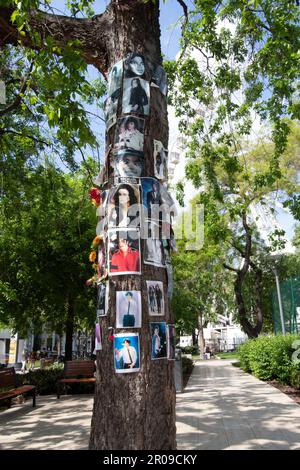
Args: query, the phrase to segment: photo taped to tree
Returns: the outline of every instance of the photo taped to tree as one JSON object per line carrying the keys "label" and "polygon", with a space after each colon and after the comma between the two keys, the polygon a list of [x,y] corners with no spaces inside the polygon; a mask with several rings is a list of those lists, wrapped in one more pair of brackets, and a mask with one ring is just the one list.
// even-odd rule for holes
{"label": "photo taped to tree", "polygon": [[122,112],[126,114],[131,113],[135,113],[143,115],[149,115],[150,89],[149,82],[146,81],[137,77],[129,79],[124,79],[123,88],[123,93]]}
{"label": "photo taped to tree", "polygon": [[133,228],[140,226],[140,212],[141,208],[140,203],[140,189],[139,185],[123,184],[119,184],[118,186],[110,189],[109,193],[107,209],[108,227],[129,227]]}
{"label": "photo taped to tree", "polygon": [[155,140],[153,141],[154,145],[154,175],[157,179],[162,180],[167,180],[168,168],[168,153],[166,149],[164,149],[163,144],[159,141]]}
{"label": "photo taped to tree", "polygon": [[115,144],[115,148],[119,150],[126,149],[134,150],[143,152],[144,148],[144,125],[145,121],[135,116],[126,116],[118,119],[118,123],[116,131]]}
{"label": "photo taped to tree", "polygon": [[115,229],[109,229],[108,234],[109,272],[110,276],[125,274],[141,274],[140,245],[140,234],[139,229],[123,229],[117,228]]}
{"label": "photo taped to tree", "polygon": [[125,334],[122,333],[114,335],[114,357],[115,369],[116,373],[127,373],[138,372],[140,369],[140,358],[139,333],[129,333]]}
{"label": "photo taped to tree", "polygon": [[142,177],[144,174],[144,156],[143,152],[138,151],[134,150],[125,149],[113,153],[112,157],[111,164],[114,170],[114,176],[119,177]]}
{"label": "photo taped to tree", "polygon": [[134,52],[130,53],[125,57],[124,66],[125,73],[124,74],[125,78],[129,78],[138,77],[142,79],[146,79],[145,72],[145,61],[144,56],[138,53]]}
{"label": "photo taped to tree", "polygon": [[165,315],[164,295],[164,291],[163,282],[159,281],[152,281],[146,280],[147,287],[148,303],[148,312],[150,316],[159,315]]}
{"label": "photo taped to tree", "polygon": [[130,290],[126,291],[116,291],[116,328],[140,328],[141,326],[142,307],[141,306],[141,291]]}
{"label": "photo taped to tree", "polygon": [[122,86],[123,72],[123,60],[121,60],[116,63],[113,66],[109,74],[108,83],[108,96],[111,96],[115,94],[118,89],[119,91]]}
{"label": "photo taped to tree", "polygon": [[151,359],[153,360],[167,358],[167,349],[166,326],[166,322],[150,322],[151,338],[152,343],[151,348]]}

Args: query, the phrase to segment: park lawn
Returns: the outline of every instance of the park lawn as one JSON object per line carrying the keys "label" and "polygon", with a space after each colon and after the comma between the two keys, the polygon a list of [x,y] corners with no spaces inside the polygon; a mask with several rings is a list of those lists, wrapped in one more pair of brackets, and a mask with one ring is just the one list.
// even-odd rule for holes
{"label": "park lawn", "polygon": [[237,351],[232,351],[234,352],[220,352],[215,355],[221,359],[239,359],[239,355]]}

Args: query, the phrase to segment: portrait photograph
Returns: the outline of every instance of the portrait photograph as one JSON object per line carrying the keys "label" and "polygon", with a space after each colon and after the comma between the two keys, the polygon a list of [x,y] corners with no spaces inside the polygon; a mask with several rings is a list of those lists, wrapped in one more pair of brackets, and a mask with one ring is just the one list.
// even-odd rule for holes
{"label": "portrait photograph", "polygon": [[142,203],[144,207],[144,213],[147,214],[147,217],[152,220],[160,220],[160,209],[161,203],[160,186],[159,181],[153,178],[142,178],[141,182],[142,190]]}
{"label": "portrait photograph", "polygon": [[120,177],[142,177],[144,173],[144,156],[143,152],[132,150],[126,149],[124,150],[119,150],[118,152],[114,152],[112,163],[114,170],[115,176]]}
{"label": "portrait photograph", "polygon": [[143,55],[134,52],[127,55],[124,61],[124,68],[125,72],[124,74],[125,78],[129,78],[138,77],[143,79],[147,78],[145,76],[145,60]]}
{"label": "portrait photograph", "polygon": [[112,125],[112,123],[116,123],[117,109],[118,105],[119,91],[118,91],[114,93],[114,95],[108,97],[105,102],[104,105],[104,116],[106,124],[106,128],[109,129]]}
{"label": "portrait photograph", "polygon": [[148,311],[149,315],[165,315],[164,294],[163,282],[159,281],[146,281],[147,286],[148,304]]}
{"label": "portrait photograph", "polygon": [[166,149],[164,149],[163,145],[160,141],[154,140],[154,175],[157,179],[162,180],[167,180],[168,164],[168,153]]}
{"label": "portrait photograph", "polygon": [[119,184],[118,186],[110,189],[109,193],[107,209],[108,227],[128,227],[131,225],[132,228],[140,226],[140,192],[139,185]]}
{"label": "portrait photograph", "polygon": [[114,334],[114,357],[115,369],[116,373],[125,373],[138,372],[140,369],[140,358],[139,333],[128,333],[126,334]]}
{"label": "portrait photograph", "polygon": [[152,322],[150,323],[152,347],[151,348],[151,359],[154,360],[158,359],[167,358],[167,349],[166,326],[166,322]]}
{"label": "portrait photograph", "polygon": [[168,324],[167,327],[167,356],[169,360],[175,360],[175,325],[173,324]]}
{"label": "portrait photograph", "polygon": [[109,74],[108,81],[108,95],[110,96],[114,95],[114,93],[122,87],[123,69],[123,60],[121,60],[115,64],[114,65],[111,70]]}
{"label": "portrait photograph", "polygon": [[144,146],[144,119],[141,119],[134,116],[127,116],[118,119],[115,139],[115,143],[114,147],[119,150],[126,149],[134,150],[143,152]]}
{"label": "portrait photograph", "polygon": [[132,78],[124,79],[123,84],[123,92],[122,111],[126,114],[131,113],[135,113],[143,115],[149,115],[150,93],[150,89],[149,82],[137,77]]}
{"label": "portrait photograph", "polygon": [[100,324],[96,322],[95,327],[95,351],[99,351],[102,350],[102,341],[101,328]]}
{"label": "portrait photograph", "polygon": [[160,184],[160,189],[161,201],[164,206],[163,216],[163,220],[166,222],[172,223],[172,220],[176,217],[178,212],[174,201],[171,195],[168,191],[166,186],[164,184]]}
{"label": "portrait photograph", "polygon": [[108,301],[109,283],[107,282],[102,282],[97,285],[97,309],[96,314],[97,312],[97,317],[101,316],[105,316],[107,315],[108,305]]}
{"label": "portrait photograph", "polygon": [[158,238],[147,238],[144,242],[144,264],[153,265],[159,267],[163,267],[165,266],[164,255],[164,251],[162,241]]}
{"label": "portrait photograph", "polygon": [[157,64],[154,69],[154,72],[151,81],[152,81],[151,86],[155,86],[159,88],[162,94],[167,95],[167,90],[168,92],[167,85],[167,76],[165,71],[163,67],[162,66]]}
{"label": "portrait photograph", "polygon": [[141,274],[140,245],[140,236],[139,229],[123,229],[117,228],[115,229],[108,230],[108,251],[109,261],[108,265],[109,269],[109,273],[111,276],[125,274]]}
{"label": "portrait photograph", "polygon": [[141,328],[141,291],[127,290],[129,291],[116,291],[116,328]]}

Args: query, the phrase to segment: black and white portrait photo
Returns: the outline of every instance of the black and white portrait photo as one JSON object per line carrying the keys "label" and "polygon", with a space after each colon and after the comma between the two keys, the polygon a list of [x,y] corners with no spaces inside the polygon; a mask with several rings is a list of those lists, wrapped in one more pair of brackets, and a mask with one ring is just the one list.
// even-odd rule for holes
{"label": "black and white portrait photo", "polygon": [[144,153],[139,151],[126,149],[124,150],[119,150],[118,152],[114,152],[113,156],[112,163],[114,170],[114,176],[119,177],[142,177],[144,174]]}
{"label": "black and white portrait photo", "polygon": [[164,251],[162,241],[158,238],[147,238],[144,242],[144,263],[147,264],[156,266],[161,267],[165,266],[164,257]]}
{"label": "black and white portrait photo", "polygon": [[139,226],[140,220],[139,221],[140,213],[140,194],[139,185],[123,184],[119,184],[118,186],[110,189],[109,192],[107,211],[108,227],[128,227],[130,226],[135,227]]}
{"label": "black and white portrait photo", "polygon": [[129,290],[127,291],[116,291],[116,328],[141,328],[141,291]]}
{"label": "black and white portrait photo", "polygon": [[168,153],[166,149],[164,149],[163,145],[160,141],[154,140],[154,175],[157,179],[162,180],[166,180],[167,178],[168,157]]}
{"label": "black and white portrait photo", "polygon": [[107,314],[108,302],[108,298],[109,282],[104,282],[106,283],[102,283],[98,284],[97,289],[97,317],[101,316],[105,316]]}
{"label": "black and white portrait photo", "polygon": [[166,73],[164,69],[161,65],[156,65],[152,76],[152,82],[151,86],[155,85],[159,88],[162,94],[167,95],[167,77]]}
{"label": "black and white portrait photo", "polygon": [[123,61],[121,60],[115,64],[114,65],[111,70],[109,74],[108,83],[108,95],[110,96],[114,95],[115,92],[120,89],[122,85],[123,71]]}
{"label": "black and white portrait photo", "polygon": [[138,77],[143,79],[147,78],[145,76],[145,63],[144,56],[138,53],[129,53],[125,59],[124,64],[125,73],[124,74],[125,78],[129,78]]}
{"label": "black and white portrait photo", "polygon": [[144,119],[141,119],[134,116],[121,117],[123,118],[118,119],[118,123],[116,131],[115,144],[115,148],[119,150],[126,149],[134,150],[139,151],[143,151],[144,145]]}
{"label": "black and white portrait photo", "polygon": [[165,315],[164,297],[163,282],[159,281],[146,281],[147,286],[148,302],[148,311],[149,315],[153,316],[156,315]]}
{"label": "black and white portrait photo", "polygon": [[119,91],[118,91],[114,93],[114,95],[108,97],[105,102],[104,105],[104,116],[107,130],[113,125],[116,123],[117,109],[118,105]]}
{"label": "black and white portrait photo", "polygon": [[137,113],[143,115],[149,115],[150,88],[149,83],[141,78],[135,77],[136,78],[124,79],[123,86],[123,96],[122,109],[123,113]]}

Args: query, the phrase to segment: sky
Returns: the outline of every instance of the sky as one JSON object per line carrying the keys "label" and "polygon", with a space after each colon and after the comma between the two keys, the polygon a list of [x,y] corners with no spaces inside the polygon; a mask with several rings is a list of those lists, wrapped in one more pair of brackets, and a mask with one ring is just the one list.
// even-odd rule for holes
{"label": "sky", "polygon": [[[161,47],[163,56],[165,60],[170,60],[175,59],[180,49],[180,42],[181,30],[180,19],[183,14],[183,10],[177,0],[166,0],[160,2]],[[295,222],[291,214],[277,208],[277,217],[278,221],[286,232],[287,236],[290,240],[293,236]],[[169,151],[172,151],[177,132],[176,125],[176,120],[172,109],[170,109],[169,114],[170,134]],[[98,138],[101,145],[102,143],[101,153],[104,154],[104,147],[105,129],[103,123],[97,119],[92,127]],[[102,13],[110,2],[109,0],[96,0],[92,5],[96,15]],[[65,0],[54,0],[51,4],[52,7],[57,8],[56,14],[69,14],[65,6]],[[184,160],[177,165],[175,172],[175,179],[184,173]],[[94,67],[89,66],[89,73],[91,78],[95,78],[100,74]],[[189,184],[185,203],[194,195],[191,185]],[[186,4],[190,7],[194,3],[190,0],[186,0]],[[95,112],[99,114],[99,110],[91,108],[90,111]]]}

